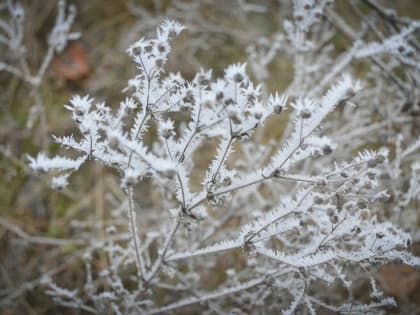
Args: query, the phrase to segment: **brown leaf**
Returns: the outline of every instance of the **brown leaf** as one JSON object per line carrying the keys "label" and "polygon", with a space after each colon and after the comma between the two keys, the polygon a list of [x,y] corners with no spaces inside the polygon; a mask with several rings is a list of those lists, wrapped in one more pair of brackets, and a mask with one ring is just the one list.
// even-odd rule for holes
{"label": "brown leaf", "polygon": [[63,53],[59,55],[54,59],[53,64],[54,69],[57,75],[67,80],[74,81],[80,80],[88,76],[90,72],[88,57],[85,50],[79,42],[73,42],[65,49]]}
{"label": "brown leaf", "polygon": [[420,274],[413,269],[409,266],[401,264],[388,264],[380,268],[379,275],[380,275],[379,280],[383,288],[386,293],[395,297],[399,299],[408,299],[411,294],[416,291],[420,283]]}

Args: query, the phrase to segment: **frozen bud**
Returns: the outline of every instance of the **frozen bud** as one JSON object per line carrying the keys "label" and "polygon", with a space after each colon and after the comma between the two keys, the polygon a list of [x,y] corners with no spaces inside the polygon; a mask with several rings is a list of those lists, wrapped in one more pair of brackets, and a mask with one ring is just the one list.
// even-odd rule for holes
{"label": "frozen bud", "polygon": [[273,112],[276,114],[280,114],[282,112],[283,108],[283,106],[279,104],[277,104],[273,106]]}
{"label": "frozen bud", "polygon": [[375,200],[375,201],[382,202],[386,202],[390,200],[390,197],[388,195],[384,195],[382,194],[378,196],[377,196]]}
{"label": "frozen bud", "polygon": [[81,133],[86,136],[87,135],[89,135],[91,130],[85,127],[88,127],[86,126],[81,125],[80,128]]}
{"label": "frozen bud", "polygon": [[85,111],[80,108],[75,108],[74,111],[73,111],[76,116],[81,116],[85,114]]}
{"label": "frozen bud", "polygon": [[24,9],[19,5],[17,3],[13,9],[12,13],[13,17],[17,19],[19,22],[23,21],[24,17]]}
{"label": "frozen bud", "polygon": [[167,139],[173,135],[174,131],[173,132],[174,126],[173,122],[169,119],[167,121],[161,122],[160,127],[160,133],[163,138]]}
{"label": "frozen bud", "polygon": [[401,53],[403,53],[405,51],[405,47],[401,45],[398,47],[398,51]]}
{"label": "frozen bud", "polygon": [[233,82],[238,84],[242,83],[246,83],[246,79],[247,79],[245,71],[246,66],[245,62],[244,64],[234,64],[229,66],[225,71],[225,78]]}
{"label": "frozen bud", "polygon": [[226,106],[234,104],[235,102],[232,98],[228,98],[224,100],[224,103]]}
{"label": "frozen bud", "polygon": [[281,168],[278,168],[274,170],[271,176],[277,178],[284,176],[286,173],[286,171],[285,170]]}
{"label": "frozen bud", "polygon": [[206,197],[208,201],[213,201],[215,197],[214,198],[214,194],[211,192],[207,192],[207,196]]}
{"label": "frozen bud", "polygon": [[300,147],[302,150],[306,150],[308,148],[308,144],[306,143],[301,143]]}
{"label": "frozen bud", "polygon": [[404,251],[406,248],[406,246],[402,244],[397,244],[395,247],[396,250],[400,251]]}
{"label": "frozen bud", "polygon": [[176,173],[177,172],[173,169],[168,169],[164,171],[164,176],[170,178],[171,178],[175,177]]}
{"label": "frozen bud", "polygon": [[170,39],[178,35],[185,27],[179,23],[167,20],[160,26],[163,32],[163,33],[167,33]]}
{"label": "frozen bud", "polygon": [[263,113],[259,111],[255,111],[253,114],[254,118],[258,120],[260,120],[262,118],[263,114]]}
{"label": "frozen bud", "polygon": [[298,272],[294,272],[293,274],[293,278],[296,279],[300,279],[300,274]]}
{"label": "frozen bud", "polygon": [[118,149],[119,144],[119,140],[117,136],[112,135],[108,137],[108,144],[111,149],[114,150]]}
{"label": "frozen bud", "polygon": [[379,153],[376,157],[368,161],[367,165],[372,168],[377,166],[377,165],[382,163],[385,159],[386,158],[382,155],[380,154]]}
{"label": "frozen bud", "polygon": [[156,58],[155,63],[156,67],[160,68],[163,67],[163,66],[165,62],[166,61],[162,58]]}
{"label": "frozen bud", "polygon": [[371,182],[369,181],[367,181],[364,185],[363,187],[366,189],[371,189],[373,187]]}
{"label": "frozen bud", "polygon": [[245,77],[244,76],[243,74],[238,72],[239,73],[234,74],[233,78],[234,82],[239,83],[243,81]]}
{"label": "frozen bud", "polygon": [[191,108],[190,107],[185,105],[181,105],[180,107],[180,111],[183,112],[188,112]]}
{"label": "frozen bud", "polygon": [[335,212],[333,208],[328,208],[327,210],[327,214],[330,218],[331,217],[335,215]]}
{"label": "frozen bud", "polygon": [[385,237],[385,234],[381,232],[377,232],[379,233],[376,233],[376,237],[379,239],[383,239],[381,238]]}
{"label": "frozen bud", "polygon": [[227,186],[231,185],[232,181],[230,177],[228,176],[223,179],[223,184]]}
{"label": "frozen bud", "polygon": [[144,177],[147,178],[151,178],[154,174],[152,170],[149,169],[145,171],[147,172],[144,173]]}
{"label": "frozen bud", "polygon": [[320,205],[318,204],[322,204],[324,201],[325,200],[321,197],[317,195],[314,197],[314,203]]}
{"label": "frozen bud", "polygon": [[137,47],[133,47],[131,51],[132,54],[135,55],[140,55],[142,52],[142,48],[139,46],[135,46]]}
{"label": "frozen bud", "polygon": [[321,151],[318,149],[314,149],[313,153],[313,157],[315,158],[319,158],[323,155],[321,155]]}
{"label": "frozen bud", "polygon": [[240,124],[242,121],[240,117],[239,118],[239,114],[238,110],[234,109],[230,109],[228,112],[228,116],[234,124]]}
{"label": "frozen bud", "polygon": [[300,21],[299,22],[303,20],[303,15],[299,14],[298,13],[295,17],[296,21]]}
{"label": "frozen bud", "polygon": [[375,159],[377,162],[379,164],[385,161],[385,157],[382,155],[380,154],[376,156]]}
{"label": "frozen bud", "polygon": [[327,180],[323,178],[319,179],[316,183],[317,187],[323,187],[327,186]]}
{"label": "frozen bud", "polygon": [[276,93],[275,95],[271,95],[268,101],[271,107],[274,114],[280,114],[283,110],[285,106],[287,98],[285,95],[281,96],[280,96]]}
{"label": "frozen bud", "polygon": [[168,51],[168,45],[166,43],[162,42],[158,44],[157,47],[157,48],[160,53],[164,53]]}
{"label": "frozen bud", "polygon": [[131,174],[130,175],[126,175],[124,179],[124,185],[128,187],[131,187],[136,185],[138,181],[138,180],[137,176],[135,176]]}
{"label": "frozen bud", "polygon": [[372,159],[368,161],[367,164],[368,167],[372,168],[376,167],[378,163],[377,163],[376,159]]}
{"label": "frozen bud", "polygon": [[372,172],[368,172],[367,175],[369,179],[374,180],[376,176],[376,174]]}
{"label": "frozen bud", "polygon": [[216,99],[217,101],[221,101],[224,97],[224,95],[223,91],[220,91],[216,93]]}
{"label": "frozen bud", "polygon": [[225,198],[222,196],[213,196],[213,198],[212,199],[208,199],[209,204],[214,207],[219,207],[223,206],[224,202],[225,202]]}
{"label": "frozen bud", "polygon": [[208,108],[212,108],[214,104],[214,101],[213,100],[208,98],[209,99],[205,99],[203,102],[203,106],[204,106]]}
{"label": "frozen bud", "polygon": [[149,53],[153,50],[153,46],[150,44],[149,44],[144,47],[144,48],[147,53]]}
{"label": "frozen bud", "polygon": [[168,129],[162,129],[161,132],[162,137],[166,139],[169,139],[167,138],[171,137],[172,134],[172,130]]}
{"label": "frozen bud", "polygon": [[343,236],[343,240],[346,242],[348,242],[352,240],[352,236],[349,234],[347,234]]}
{"label": "frozen bud", "polygon": [[115,227],[116,226],[110,226],[106,228],[106,230],[107,234],[111,235],[115,235],[117,231]]}
{"label": "frozen bud", "polygon": [[330,217],[330,219],[331,223],[335,224],[338,223],[339,220],[337,215],[334,215]]}
{"label": "frozen bud", "polygon": [[247,97],[248,102],[252,103],[250,104],[254,103],[256,98],[255,95],[249,94],[248,93]]}
{"label": "frozen bud", "polygon": [[356,94],[354,90],[355,89],[350,88],[348,90],[347,88],[346,95],[347,98],[351,98],[355,96]]}
{"label": "frozen bud", "polygon": [[359,201],[358,199],[357,205],[360,209],[364,209],[367,208],[367,202],[365,200],[361,199]]}
{"label": "frozen bud", "polygon": [[328,155],[332,153],[333,150],[332,149],[330,145],[325,145],[322,147],[322,151],[324,155]]}
{"label": "frozen bud", "polygon": [[304,4],[304,9],[306,10],[310,10],[311,9],[311,5],[309,3],[305,3],[307,4]]}
{"label": "frozen bud", "polygon": [[311,112],[307,109],[303,109],[300,113],[300,117],[303,119],[307,119],[311,117]]}
{"label": "frozen bud", "polygon": [[192,91],[188,90],[186,93],[185,97],[183,98],[183,102],[189,104],[193,104],[195,103],[195,99],[193,94]]}
{"label": "frozen bud", "polygon": [[299,267],[299,270],[301,274],[306,275],[307,274],[306,271],[306,267]]}
{"label": "frozen bud", "polygon": [[344,178],[348,178],[349,177],[348,173],[347,173],[344,171],[343,170],[340,174],[340,176]]}
{"label": "frozen bud", "polygon": [[204,74],[200,74],[197,79],[198,83],[201,85],[208,85],[210,82],[208,78]]}
{"label": "frozen bud", "polygon": [[380,179],[383,180],[390,180],[391,178],[389,174],[390,173],[381,173],[380,175]]}
{"label": "frozen bud", "polygon": [[168,33],[169,38],[173,38],[174,37],[178,34],[177,33],[174,29],[170,29]]}
{"label": "frozen bud", "polygon": [[318,10],[317,9],[314,13],[314,17],[318,19],[320,19],[322,16],[322,11]]}

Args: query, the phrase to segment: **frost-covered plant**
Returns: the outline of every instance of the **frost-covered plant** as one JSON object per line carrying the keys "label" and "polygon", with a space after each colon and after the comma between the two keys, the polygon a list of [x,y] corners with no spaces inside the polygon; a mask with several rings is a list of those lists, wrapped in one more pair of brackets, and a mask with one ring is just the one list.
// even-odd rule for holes
{"label": "frost-covered plant", "polygon": [[[138,69],[138,75],[129,81],[126,91],[131,93],[116,110],[87,96],[74,96],[67,106],[81,134],[55,138],[57,143],[80,154],[77,158],[59,156],[50,158],[43,154],[30,158],[30,167],[38,172],[53,171],[53,188],[64,188],[71,174],[80,170],[87,161],[96,161],[117,171],[128,200],[112,213],[126,218],[130,237],[110,237],[121,232],[112,225],[107,228],[108,238],[102,241],[93,240],[85,252],[86,280],[84,287],[70,289],[46,276],[43,281],[49,295],[59,304],[95,313],[144,314],[200,312],[210,314],[294,313],[298,311],[313,314],[327,311],[344,314],[365,313],[380,313],[383,306],[395,304],[394,300],[380,292],[372,278],[371,302],[363,303],[354,298],[351,284],[361,270],[369,278],[371,269],[378,264],[399,262],[418,267],[420,260],[409,253],[410,236],[389,222],[384,221],[371,211],[387,194],[381,189],[376,175],[380,166],[388,161],[388,150],[361,150],[353,159],[350,155],[333,162],[331,157],[342,148],[340,143],[334,143],[321,128],[325,118],[339,106],[356,113],[358,109],[350,106],[351,100],[363,92],[362,84],[342,72],[320,96],[308,97],[301,93],[288,96],[275,93],[267,97],[261,96],[261,86],[255,86],[246,73],[246,64],[235,64],[227,67],[222,78],[212,78],[212,71],[201,70],[192,81],[187,81],[179,74],[165,73],[163,69],[171,49],[171,40],[185,28],[176,22],[166,20],[158,29],[154,39],[143,38],[127,49]],[[267,120],[274,116],[283,115],[289,109],[290,126],[284,141],[264,144],[258,136]],[[139,196],[145,183],[149,184],[157,197],[152,206],[140,206]],[[208,160],[207,156],[212,158],[201,177],[197,160]],[[107,255],[107,266],[98,266],[95,261],[100,253]],[[216,152],[204,152],[203,146],[217,144]],[[201,183],[193,182],[192,177],[201,179]],[[346,289],[339,293],[337,287]]]}
{"label": "frost-covered plant", "polygon": [[42,127],[45,132],[45,128],[44,106],[40,95],[39,88],[43,81],[47,70],[55,54],[60,52],[66,47],[67,42],[79,38],[80,34],[71,31],[71,27],[74,21],[76,14],[76,7],[73,5],[66,6],[65,0],[57,0],[57,14],[56,19],[48,38],[48,48],[39,66],[34,70],[32,70],[28,60],[29,51],[25,43],[24,33],[25,25],[25,10],[21,4],[12,0],[3,0],[0,4],[0,13],[4,13],[0,19],[0,51],[2,56],[0,58],[0,71],[7,72],[23,80],[29,84],[34,103],[29,114],[27,124],[30,129],[32,127],[36,119],[40,118]]}
{"label": "frost-covered plant", "polygon": [[[349,106],[341,107],[336,119],[329,120],[324,130],[334,130],[331,136],[334,142],[340,143],[339,157],[345,158],[360,148],[383,147],[391,152],[390,157],[378,170],[376,175],[381,178],[381,187],[387,190],[388,197],[375,208],[375,212],[394,219],[418,237],[418,197],[419,177],[416,159],[419,153],[419,119],[420,109],[418,85],[420,81],[418,32],[420,28],[420,21],[401,17],[394,11],[373,0],[353,1],[344,1],[335,3],[345,8],[347,16],[342,15],[339,8],[335,8],[332,1],[299,0],[293,2],[293,20],[285,21],[282,29],[268,39],[259,39],[257,44],[248,48],[249,61],[256,77],[263,81],[269,78],[269,67],[279,59],[286,59],[292,64],[294,71],[293,79],[286,90],[288,95],[318,97],[328,85],[350,69],[357,69],[364,73],[368,87],[359,93]],[[332,155],[330,159],[325,159],[325,164],[337,159],[337,155]],[[335,39],[341,37],[345,45],[337,45]],[[283,6],[289,5],[284,1]],[[358,106],[356,110],[351,106]]]}

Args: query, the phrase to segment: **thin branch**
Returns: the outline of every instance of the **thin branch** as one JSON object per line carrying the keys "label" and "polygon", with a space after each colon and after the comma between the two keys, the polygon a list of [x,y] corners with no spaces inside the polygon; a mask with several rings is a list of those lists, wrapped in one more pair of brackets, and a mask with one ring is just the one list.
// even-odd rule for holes
{"label": "thin branch", "polygon": [[166,240],[162,251],[160,252],[158,257],[146,279],[146,283],[150,283],[152,280],[157,274],[165,258],[166,254],[170,247],[173,241],[175,235],[181,223],[181,219],[180,216],[178,216],[175,224],[171,231]]}
{"label": "thin branch", "polygon": [[139,275],[143,280],[146,276],[146,272],[141,254],[139,248],[137,230],[137,225],[135,222],[135,216],[133,202],[133,190],[131,186],[128,190],[129,208],[129,220],[131,236],[135,251],[135,258],[136,258]]}

